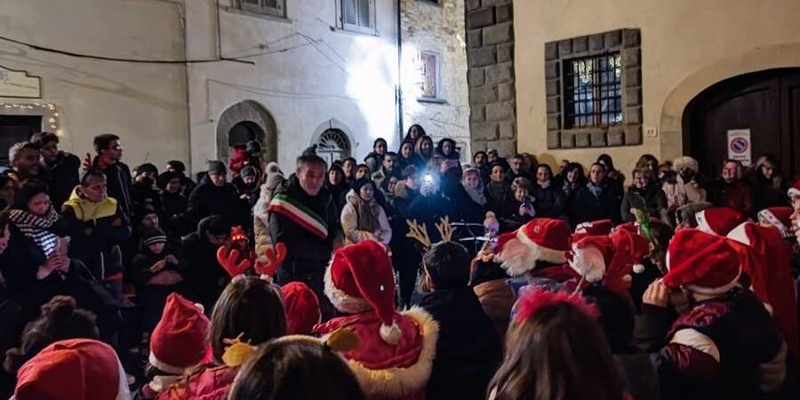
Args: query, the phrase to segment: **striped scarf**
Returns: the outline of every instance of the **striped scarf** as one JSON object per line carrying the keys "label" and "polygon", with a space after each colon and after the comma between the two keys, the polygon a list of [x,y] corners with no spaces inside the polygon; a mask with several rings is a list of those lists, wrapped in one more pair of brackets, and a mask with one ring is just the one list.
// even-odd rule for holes
{"label": "striped scarf", "polygon": [[23,210],[15,209],[10,211],[9,216],[10,221],[19,229],[22,234],[35,243],[38,247],[44,251],[46,257],[49,257],[55,252],[59,237],[50,231],[50,229],[59,217],[55,210],[51,207],[45,216],[38,216]]}
{"label": "striped scarf", "polygon": [[312,210],[298,201],[295,200],[285,194],[282,193],[274,195],[268,208],[268,212],[274,212],[285,216],[303,228],[321,239],[325,239],[328,235],[328,226],[324,219]]}

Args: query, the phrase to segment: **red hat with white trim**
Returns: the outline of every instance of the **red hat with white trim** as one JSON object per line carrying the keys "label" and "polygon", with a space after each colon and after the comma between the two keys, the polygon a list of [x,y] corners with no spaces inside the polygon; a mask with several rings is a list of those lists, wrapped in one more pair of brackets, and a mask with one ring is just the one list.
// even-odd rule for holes
{"label": "red hat with white trim", "polygon": [[13,398],[20,400],[31,399],[66,400],[108,400],[131,399],[124,371],[113,348],[104,343],[89,339],[72,339],[52,343],[23,365],[18,372],[18,379]]}
{"label": "red hat with white trim", "polygon": [[402,333],[394,320],[395,312],[395,299],[394,272],[388,250],[386,246],[374,240],[366,240],[355,244],[343,247],[336,250],[325,273],[325,293],[336,309],[344,313],[353,314],[372,310],[381,321],[380,336],[386,343],[394,345],[400,341]]}
{"label": "red hat with white trim", "polygon": [[744,217],[740,211],[729,207],[713,207],[698,212],[694,215],[698,224],[697,229],[703,232],[720,236],[725,236],[734,228],[744,221]]}
{"label": "red hat with white trim", "polygon": [[696,293],[707,295],[718,295],[723,294],[737,285],[741,272],[741,264],[736,251],[728,242],[726,238],[693,229],[678,230],[668,246],[666,262],[668,271],[661,280],[667,287],[674,288],[682,286]]}
{"label": "red hat with white trim", "polygon": [[315,293],[305,284],[301,282],[291,282],[281,287],[281,291],[283,299],[287,325],[287,334],[311,335],[314,326],[320,322],[321,318],[321,314],[319,301]]}
{"label": "red hat with white trim", "polygon": [[600,220],[589,222],[585,222],[577,225],[575,232],[577,234],[584,234],[594,236],[603,235],[607,235],[611,233],[613,226],[613,222],[609,219]]}
{"label": "red hat with white trim", "polygon": [[800,179],[796,180],[793,185],[788,189],[787,193],[789,197],[793,197],[794,196],[800,197]]}
{"label": "red hat with white trim", "polygon": [[791,216],[794,211],[791,207],[771,207],[758,212],[758,219],[760,223],[768,223],[777,229],[784,237],[794,233],[789,229],[792,225]]}
{"label": "red hat with white trim", "polygon": [[498,249],[497,260],[501,262],[501,266],[512,276],[518,276],[535,268],[537,260],[557,264],[567,263],[566,254],[570,249],[570,238],[571,232],[569,226],[561,219],[537,218],[520,227],[513,238],[504,242],[502,235],[498,242]]}
{"label": "red hat with white trim", "polygon": [[588,282],[598,282],[602,280],[608,267],[614,257],[614,246],[611,240],[608,236],[586,236],[572,244],[572,249],[568,254],[569,266],[585,279]]}
{"label": "red hat with white trim", "polygon": [[204,314],[201,306],[192,303],[176,293],[171,293],[168,297],[161,319],[156,326],[151,335],[149,361],[151,365],[166,373],[176,375],[183,374],[186,369],[201,363],[208,347],[208,341],[207,337],[210,325],[209,320]]}

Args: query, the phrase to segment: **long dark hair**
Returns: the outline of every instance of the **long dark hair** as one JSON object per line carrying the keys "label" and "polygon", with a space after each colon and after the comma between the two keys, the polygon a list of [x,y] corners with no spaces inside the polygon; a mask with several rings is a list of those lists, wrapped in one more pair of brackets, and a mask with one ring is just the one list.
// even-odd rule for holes
{"label": "long dark hair", "polygon": [[27,180],[22,183],[20,188],[15,192],[15,196],[13,208],[28,211],[28,204],[34,196],[42,193],[49,194],[49,191],[47,185],[41,181],[37,180]]}
{"label": "long dark hair", "polygon": [[489,385],[489,392],[495,392],[495,400],[618,400],[623,398],[624,382],[617,369],[602,331],[598,323],[573,305],[565,303],[557,303],[543,307],[524,321],[512,323],[506,335],[505,359]]}
{"label": "long dark hair", "polygon": [[262,346],[252,358],[242,366],[234,382],[229,399],[236,400],[290,400],[299,399],[364,400],[364,395],[355,376],[345,361],[317,339],[303,336],[293,336],[274,340]]}
{"label": "long dark hair", "polygon": [[214,362],[221,364],[225,346],[224,339],[233,339],[243,334],[242,340],[257,345],[286,334],[286,323],[281,294],[273,285],[257,277],[238,276],[224,290],[215,305],[211,317],[211,326],[209,332],[210,342],[213,352]]}

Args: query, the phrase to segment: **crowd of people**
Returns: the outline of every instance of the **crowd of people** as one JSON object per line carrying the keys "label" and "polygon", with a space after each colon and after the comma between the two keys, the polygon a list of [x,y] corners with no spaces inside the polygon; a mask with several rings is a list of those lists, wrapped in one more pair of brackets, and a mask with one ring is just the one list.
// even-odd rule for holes
{"label": "crowd of people", "polygon": [[213,160],[193,180],[180,160],[169,161],[162,170],[149,162],[130,169],[123,161],[122,140],[112,133],[94,137],[94,152],[83,159],[59,149],[59,136],[45,131],[11,147],[8,166],[0,174],[0,349],[7,354],[0,380],[0,398],[31,399],[498,399],[789,399],[799,395],[798,278],[800,267],[800,181],[790,186],[776,158],[766,154],[748,169],[736,160],[725,160],[716,179],[702,175],[697,161],[687,155],[666,163],[644,154],[626,177],[604,153],[589,167],[563,159],[556,170],[526,152],[503,158],[496,150],[478,151],[464,164],[453,139],[433,140],[420,125],[412,125],[395,153],[379,137],[362,163],[351,157],[328,165],[311,146],[290,166],[264,162],[258,141],[235,146],[229,162]]}

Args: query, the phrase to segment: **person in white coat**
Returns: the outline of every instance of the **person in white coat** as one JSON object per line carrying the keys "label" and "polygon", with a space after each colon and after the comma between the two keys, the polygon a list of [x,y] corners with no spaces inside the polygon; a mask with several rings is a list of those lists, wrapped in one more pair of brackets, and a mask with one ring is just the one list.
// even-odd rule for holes
{"label": "person in white coat", "polygon": [[346,244],[354,244],[369,239],[375,240],[388,245],[391,239],[392,231],[385,212],[381,206],[374,198],[375,184],[365,177],[354,182],[353,188],[346,196],[346,204],[342,210],[341,219],[342,228],[345,234]]}

